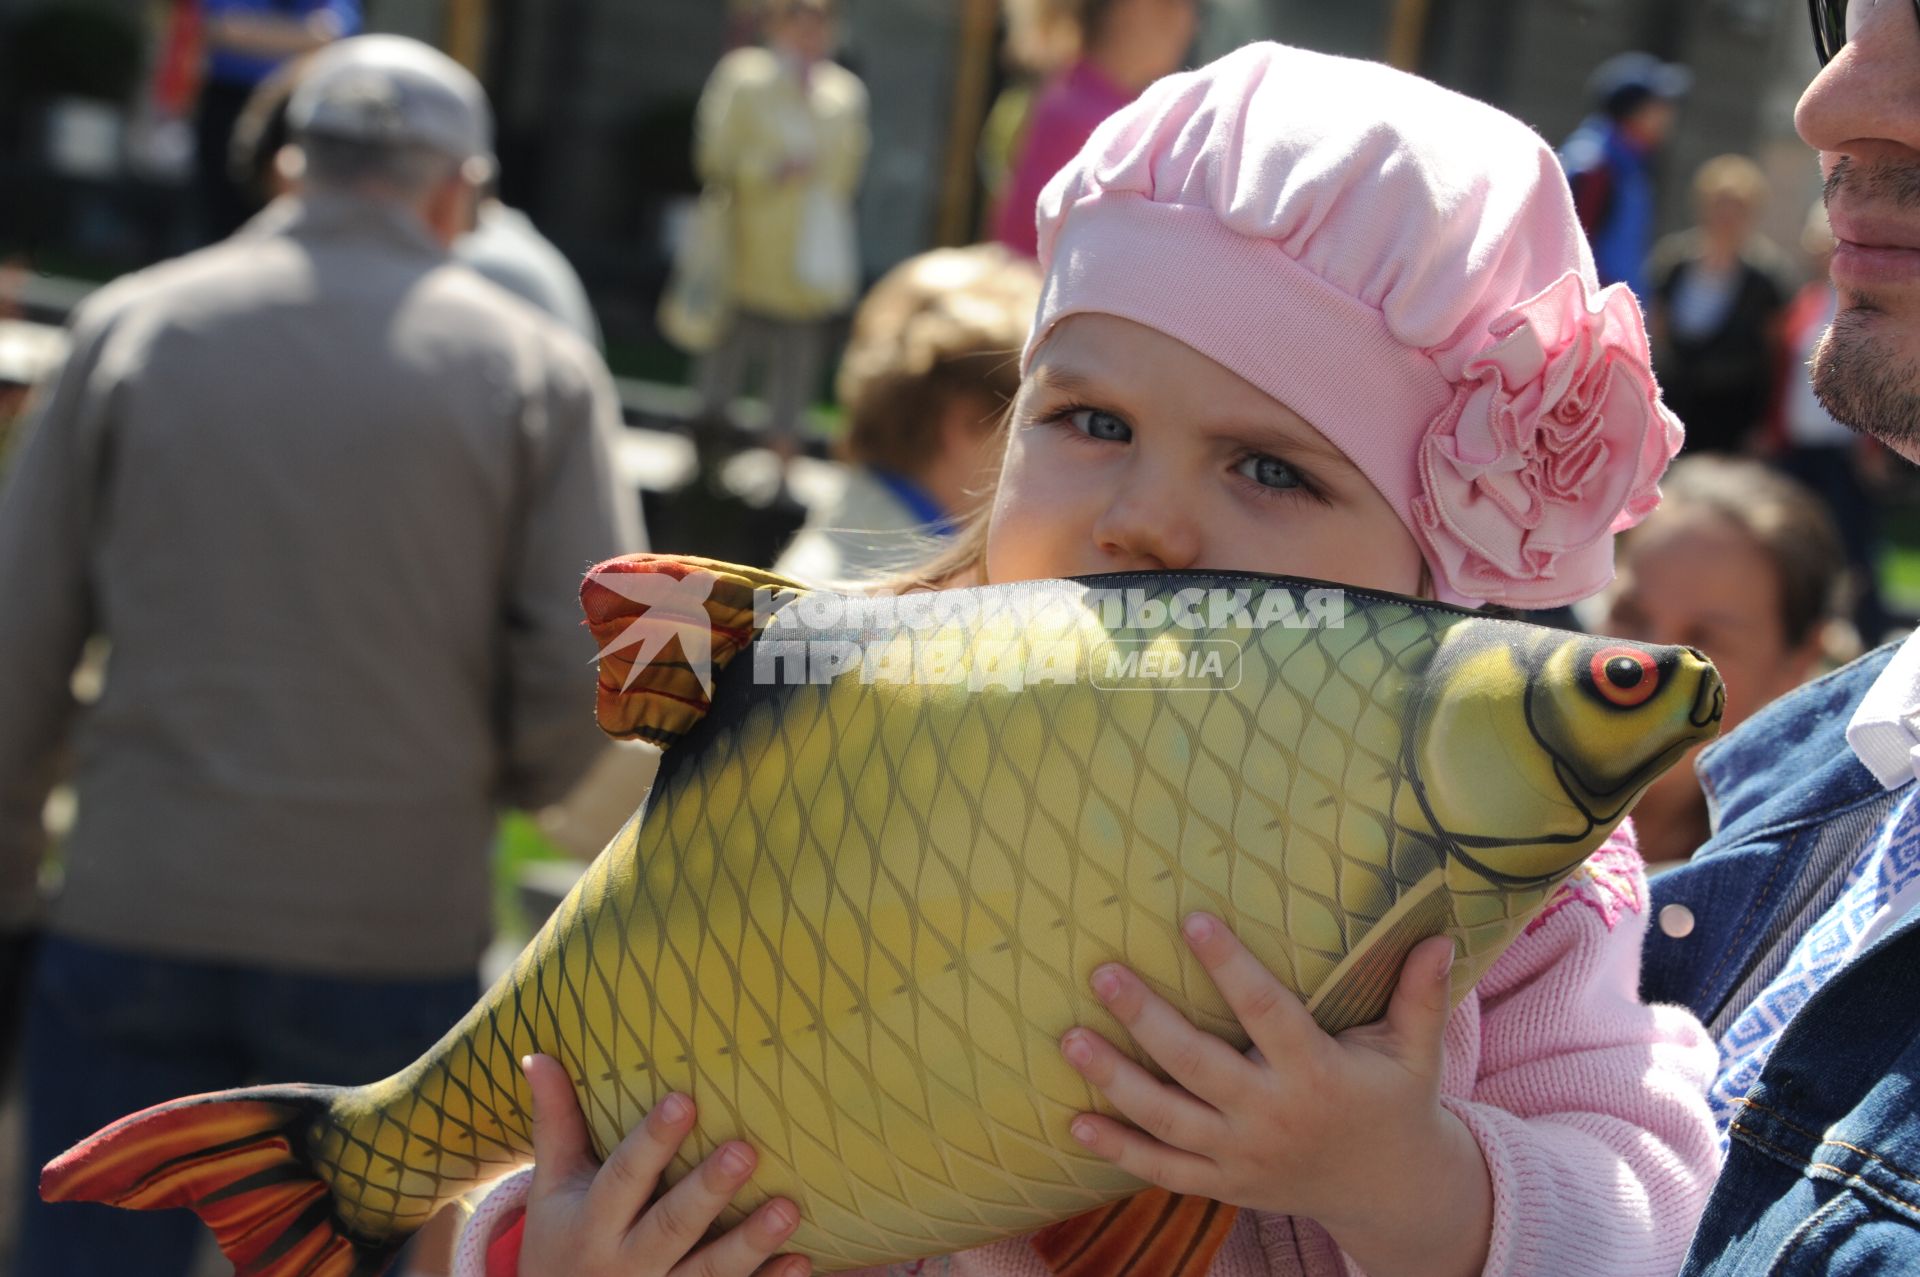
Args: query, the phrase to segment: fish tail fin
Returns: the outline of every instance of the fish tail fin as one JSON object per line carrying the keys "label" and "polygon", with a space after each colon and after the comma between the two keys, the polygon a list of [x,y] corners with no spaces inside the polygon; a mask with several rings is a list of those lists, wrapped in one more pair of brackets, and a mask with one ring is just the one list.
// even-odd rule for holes
{"label": "fish tail fin", "polygon": [[587,573],[579,596],[598,649],[599,675],[596,711],[601,728],[615,738],[640,740],[665,748],[678,741],[710,710],[714,677],[753,641],[781,603],[809,589],[796,581],[758,569],[690,556],[633,554],[602,562]]}
{"label": "fish tail fin", "polygon": [[176,1100],[121,1119],[63,1153],[43,1170],[39,1189],[45,1201],[93,1201],[133,1209],[190,1208],[208,1225],[239,1277],[373,1277],[384,1270],[406,1238],[403,1233],[376,1240],[353,1236],[338,1219],[332,1188],[311,1155],[313,1129],[330,1125],[334,1101],[348,1089],[295,1085],[243,1089]]}

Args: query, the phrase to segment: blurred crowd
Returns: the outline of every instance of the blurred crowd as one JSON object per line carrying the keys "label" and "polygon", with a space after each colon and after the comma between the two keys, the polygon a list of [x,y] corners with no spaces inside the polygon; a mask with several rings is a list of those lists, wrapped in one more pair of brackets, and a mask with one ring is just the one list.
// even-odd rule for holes
{"label": "blurred crowd", "polygon": [[[493,917],[486,853],[502,808],[541,810],[589,855],[645,791],[647,767],[608,752],[577,706],[593,647],[575,622],[581,566],[647,544],[641,498],[620,462],[628,439],[589,296],[565,256],[501,199],[485,91],[449,58],[399,37],[365,37],[355,0],[202,0],[194,188],[204,250],[112,284],[77,309],[65,359],[28,406],[0,397],[0,426],[17,414],[0,513],[0,1003],[7,1060],[24,1060],[30,1166],[105,1121],[159,1099],[272,1074],[359,1081],[407,1062],[470,1004]],[[693,488],[737,522],[750,516],[723,479],[750,453],[773,478],[757,506],[784,512],[747,552],[808,583],[859,587],[912,567],[952,536],[995,471],[1020,348],[1040,294],[1034,210],[1046,183],[1113,111],[1189,59],[1203,15],[1197,0],[1005,0],[1007,79],[980,132],[981,244],[927,251],[865,286],[857,201],[871,140],[867,90],[835,57],[847,17],[833,0],[765,0],[757,40],[720,55],[698,108],[692,147],[704,189],[659,304],[659,330],[691,356]],[[1560,152],[1603,281],[1630,285],[1648,313],[1659,380],[1689,436],[1659,512],[1624,539],[1613,594],[1568,623],[1707,651],[1728,678],[1729,724],[1903,624],[1880,590],[1880,495],[1896,462],[1833,419],[1809,388],[1806,360],[1835,312],[1824,264],[1834,241],[1816,204],[1799,244],[1771,244],[1757,231],[1770,184],[1752,158],[1721,155],[1691,175],[1692,226],[1658,238],[1662,146],[1687,118],[1687,70],[1633,53],[1596,68],[1584,120]],[[90,1274],[136,1252],[153,1274],[185,1273],[194,1221],[69,1207],[51,1218],[33,1201],[19,1185],[20,1272]],[[1649,861],[1683,860],[1707,836],[1707,805],[1689,769],[1677,768],[1644,801],[1639,825]],[[43,818],[57,789],[77,814],[50,839]],[[808,418],[824,397],[841,427],[823,447]]]}

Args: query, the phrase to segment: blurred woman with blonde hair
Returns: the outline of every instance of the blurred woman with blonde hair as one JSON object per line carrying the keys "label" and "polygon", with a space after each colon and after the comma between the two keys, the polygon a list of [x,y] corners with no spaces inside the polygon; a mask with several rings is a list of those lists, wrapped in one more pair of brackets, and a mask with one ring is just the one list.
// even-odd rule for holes
{"label": "blurred woman with blonde hair", "polygon": [[853,204],[870,146],[867,93],[859,78],[830,59],[838,38],[838,0],[768,0],[762,10],[766,46],[735,49],[720,60],[703,91],[696,119],[696,163],[707,191],[718,198],[725,317],[696,369],[703,427],[731,426],[730,408],[754,364],[761,367],[769,412],[768,445],[786,462],[799,452],[799,428],[826,356],[829,320],[850,304],[859,284],[858,240]]}
{"label": "blurred woman with blonde hair", "polygon": [[1656,368],[1666,400],[1688,429],[1687,450],[1738,453],[1748,449],[1767,413],[1772,389],[1777,325],[1789,295],[1783,254],[1756,234],[1757,221],[1769,193],[1767,180],[1756,163],[1740,155],[1721,155],[1701,166],[1694,180],[1695,227],[1662,240],[1652,256],[1652,294],[1647,299]]}

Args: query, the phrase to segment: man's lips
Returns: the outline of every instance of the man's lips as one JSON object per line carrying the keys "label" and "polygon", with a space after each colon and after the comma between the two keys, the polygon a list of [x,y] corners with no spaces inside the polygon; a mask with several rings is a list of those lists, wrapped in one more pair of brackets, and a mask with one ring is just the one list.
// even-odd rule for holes
{"label": "man's lips", "polygon": [[1920,250],[1920,217],[1903,218],[1868,212],[1854,212],[1837,201],[1828,210],[1830,223],[1836,238],[1863,248]]}
{"label": "man's lips", "polygon": [[1829,220],[1838,242],[1831,266],[1832,281],[1843,288],[1854,289],[1920,284],[1920,219],[1850,211],[1838,201],[1829,207]]}

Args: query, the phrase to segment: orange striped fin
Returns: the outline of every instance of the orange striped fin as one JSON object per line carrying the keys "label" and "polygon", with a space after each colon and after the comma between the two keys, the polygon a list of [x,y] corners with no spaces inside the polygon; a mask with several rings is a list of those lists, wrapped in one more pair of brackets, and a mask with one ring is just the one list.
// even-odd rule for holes
{"label": "orange striped fin", "polygon": [[338,1088],[279,1085],[193,1097],[164,1104],[120,1120],[62,1154],[43,1170],[39,1188],[45,1201],[94,1201],[134,1209],[190,1208],[200,1215],[241,1277],[376,1277],[388,1266],[404,1237],[372,1241],[351,1237],[336,1219],[330,1190],[305,1156],[306,1132],[330,1110]]}
{"label": "orange striped fin", "polygon": [[1232,1227],[1238,1208],[1205,1198],[1177,1195],[1155,1187],[1107,1207],[1047,1227],[1034,1236],[1032,1244],[1055,1277],[1203,1277]]}
{"label": "orange striped fin", "polygon": [[600,648],[597,714],[602,729],[618,738],[644,740],[664,748],[676,742],[710,710],[713,678],[754,639],[769,612],[765,607],[779,592],[802,593],[806,587],[766,571],[696,557],[642,554],[611,559],[589,570],[580,593],[589,628]]}

